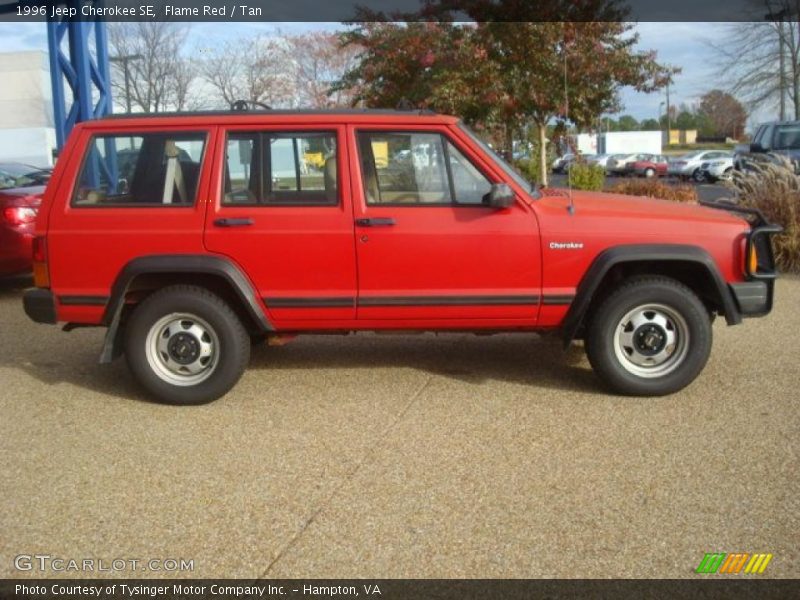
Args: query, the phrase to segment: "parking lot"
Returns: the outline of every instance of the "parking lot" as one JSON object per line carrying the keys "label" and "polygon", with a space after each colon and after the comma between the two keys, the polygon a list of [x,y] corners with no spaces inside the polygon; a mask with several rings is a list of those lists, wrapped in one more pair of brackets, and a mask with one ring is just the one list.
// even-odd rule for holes
{"label": "parking lot", "polygon": [[[676,178],[670,177],[659,179],[660,181],[671,184],[676,185],[680,183],[696,187],[699,201],[714,201],[723,198],[731,198],[731,193],[721,182],[713,183],[696,183],[691,180],[684,182],[679,182]],[[566,188],[568,185],[567,176],[563,174],[550,174],[552,187]],[[632,178],[628,177],[607,176],[606,181],[606,187],[610,188]]]}
{"label": "parking lot", "polygon": [[25,280],[5,281],[0,288],[0,463],[5,484],[0,499],[0,577],[38,575],[14,571],[14,556],[36,553],[65,558],[194,559],[193,573],[118,573],[126,576],[268,577],[690,577],[706,551],[774,553],[766,575],[783,578],[800,576],[797,536],[800,525],[800,394],[800,349],[793,336],[800,328],[800,278],[780,279],[774,314],[731,329],[717,321],[715,347],[705,372],[687,391],[664,399],[631,399],[604,394],[580,350],[563,355],[557,340],[533,335],[322,336],[301,338],[284,347],[256,347],[248,373],[230,395],[208,406],[184,408],[153,404],[144,397],[121,361],[107,367],[96,364],[103,330],[77,330],[67,334],[26,320],[19,297]]}

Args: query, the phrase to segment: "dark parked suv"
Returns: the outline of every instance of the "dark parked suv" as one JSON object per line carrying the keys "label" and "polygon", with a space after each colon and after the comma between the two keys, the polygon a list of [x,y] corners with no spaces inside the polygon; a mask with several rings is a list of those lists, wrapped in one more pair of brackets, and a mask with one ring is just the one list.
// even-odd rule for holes
{"label": "dark parked suv", "polygon": [[738,170],[746,169],[749,161],[757,162],[773,160],[770,155],[777,155],[784,156],[790,160],[794,166],[796,172],[800,172],[800,121],[785,121],[783,122],[773,122],[761,124],[756,130],[751,143],[738,145],[734,151],[734,168]]}

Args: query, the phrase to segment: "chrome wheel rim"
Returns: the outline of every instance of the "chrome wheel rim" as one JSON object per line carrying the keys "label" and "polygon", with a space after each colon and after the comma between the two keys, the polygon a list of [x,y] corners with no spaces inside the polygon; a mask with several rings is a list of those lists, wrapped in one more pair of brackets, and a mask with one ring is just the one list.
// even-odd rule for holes
{"label": "chrome wheel rim", "polygon": [[168,383],[178,386],[187,386],[196,385],[208,379],[214,371],[218,363],[219,353],[219,342],[217,334],[209,324],[195,315],[187,313],[171,313],[158,320],[149,330],[146,339],[146,357],[151,368],[159,378]]}
{"label": "chrome wheel rim", "polygon": [[656,378],[665,376],[674,371],[682,364],[688,354],[689,344],[689,329],[685,319],[674,308],[661,304],[647,304],[635,308],[626,313],[617,324],[614,336],[614,349],[617,359],[623,368],[630,373],[643,378]]}

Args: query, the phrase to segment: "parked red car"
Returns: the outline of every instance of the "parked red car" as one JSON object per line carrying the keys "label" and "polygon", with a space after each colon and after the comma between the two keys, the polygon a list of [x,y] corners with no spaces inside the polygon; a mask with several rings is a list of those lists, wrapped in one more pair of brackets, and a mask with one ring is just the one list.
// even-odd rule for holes
{"label": "parked red car", "polygon": [[637,161],[629,165],[630,172],[635,175],[650,178],[658,176],[666,176],[669,163],[667,157],[659,155],[654,155],[647,159]]}
{"label": "parked red car", "polygon": [[0,276],[14,275],[31,271],[32,265],[32,244],[35,222],[45,185],[49,177],[49,170],[44,170],[17,163],[0,163]]}
{"label": "parked red car", "polygon": [[36,225],[34,268],[36,288],[24,293],[25,312],[36,322],[108,327],[100,361],[107,362],[124,353],[132,373],[153,396],[172,403],[195,404],[219,398],[235,385],[248,363],[252,341],[268,338],[281,343],[300,333],[348,333],[358,331],[468,331],[476,333],[559,331],[565,345],[582,338],[595,373],[615,392],[643,396],[670,394],[688,385],[702,370],[711,352],[713,315],[721,315],[730,325],[771,312],[775,273],[770,235],[780,230],[755,211],[726,206],[709,207],[590,192],[542,189],[532,186],[456,118],[418,111],[269,111],[109,118],[80,124],[73,130],[48,187]]}

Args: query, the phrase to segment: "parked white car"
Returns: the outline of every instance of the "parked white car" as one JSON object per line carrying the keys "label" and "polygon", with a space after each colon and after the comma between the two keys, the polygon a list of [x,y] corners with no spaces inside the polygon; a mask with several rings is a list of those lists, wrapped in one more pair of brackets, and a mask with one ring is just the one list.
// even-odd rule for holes
{"label": "parked white car", "polygon": [[733,158],[732,152],[719,150],[698,150],[675,158],[670,161],[668,167],[668,175],[684,178],[697,178],[700,169],[703,163],[729,158]]}
{"label": "parked white car", "polygon": [[571,162],[575,159],[575,154],[571,153],[567,153],[559,157],[554,160],[551,166],[553,173],[563,173],[567,164]]}
{"label": "parked white car", "polygon": [[591,165],[595,165],[603,167],[604,169],[608,167],[607,166],[608,160],[617,155],[607,154],[598,154],[592,155],[586,157],[586,162]]}
{"label": "parked white car", "polygon": [[702,163],[694,177],[696,181],[700,182],[705,181],[713,182],[721,180],[726,180],[731,178],[734,168],[734,160],[733,156],[729,156]]}

